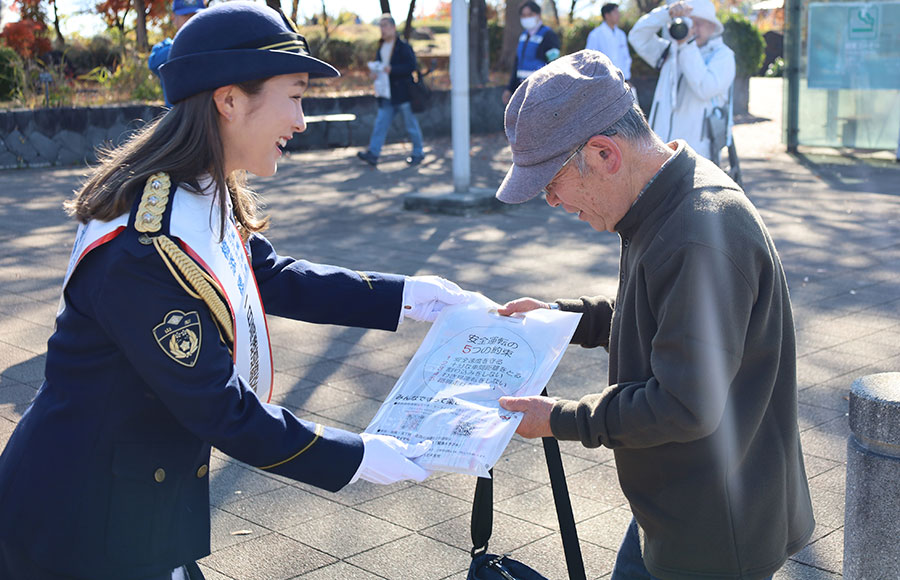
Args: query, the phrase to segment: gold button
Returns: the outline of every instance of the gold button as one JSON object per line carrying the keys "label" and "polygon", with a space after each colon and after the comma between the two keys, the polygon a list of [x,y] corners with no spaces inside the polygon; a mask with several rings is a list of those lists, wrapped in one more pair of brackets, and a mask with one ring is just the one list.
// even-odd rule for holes
{"label": "gold button", "polygon": [[155,470],[154,474],[154,478],[157,483],[161,483],[165,480],[166,474],[165,470],[163,468],[159,468]]}
{"label": "gold button", "polygon": [[198,468],[197,473],[197,478],[202,478],[206,476],[208,472],[208,467],[205,463]]}

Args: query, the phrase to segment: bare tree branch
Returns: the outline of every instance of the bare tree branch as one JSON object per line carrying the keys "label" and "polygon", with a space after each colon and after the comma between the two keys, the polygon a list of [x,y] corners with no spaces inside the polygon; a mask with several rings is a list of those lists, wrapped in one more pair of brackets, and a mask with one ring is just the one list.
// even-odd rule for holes
{"label": "bare tree branch", "polygon": [[404,34],[404,39],[408,44],[412,31],[412,24],[414,11],[416,3],[416,0],[410,0],[410,3],[405,25]]}

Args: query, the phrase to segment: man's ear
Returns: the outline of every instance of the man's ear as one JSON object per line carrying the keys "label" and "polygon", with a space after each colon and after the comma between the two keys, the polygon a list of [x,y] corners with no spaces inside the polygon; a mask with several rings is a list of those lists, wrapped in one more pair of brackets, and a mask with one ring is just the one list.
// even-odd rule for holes
{"label": "man's ear", "polygon": [[589,157],[593,157],[592,161],[606,174],[611,175],[617,173],[622,165],[622,152],[615,140],[610,137],[603,135],[596,135],[588,141],[585,149]]}
{"label": "man's ear", "polygon": [[236,98],[237,96],[234,85],[227,85],[216,89],[213,93],[213,99],[220,116],[229,121],[234,119],[236,112]]}

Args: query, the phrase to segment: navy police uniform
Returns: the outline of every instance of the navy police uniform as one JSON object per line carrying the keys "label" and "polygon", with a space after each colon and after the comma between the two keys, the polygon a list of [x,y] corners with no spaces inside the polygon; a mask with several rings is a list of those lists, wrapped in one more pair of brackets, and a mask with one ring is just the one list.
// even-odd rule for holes
{"label": "navy police uniform", "polygon": [[[187,293],[154,249],[134,227],[136,209],[132,210],[127,229],[87,254],[73,273],[64,291],[65,306],[48,344],[45,380],[30,408],[25,412],[0,458],[0,577],[5,558],[30,560],[49,570],[47,577],[129,580],[154,577],[210,554],[209,481],[210,445],[252,466],[328,490],[337,491],[349,482],[362,460],[363,442],[358,435],[302,421],[283,408],[262,402],[236,372],[229,346],[205,303]],[[395,330],[398,324],[404,280],[403,276],[356,272],[279,256],[263,235],[253,234],[247,243],[262,302],[268,314],[312,322]],[[174,312],[194,329],[181,354],[153,331]],[[172,206],[163,214],[161,234],[167,233]]]}

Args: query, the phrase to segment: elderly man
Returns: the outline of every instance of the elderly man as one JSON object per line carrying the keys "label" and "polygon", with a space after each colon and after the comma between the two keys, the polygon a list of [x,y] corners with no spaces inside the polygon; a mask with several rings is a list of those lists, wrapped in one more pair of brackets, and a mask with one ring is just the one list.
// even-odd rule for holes
{"label": "elderly man", "polygon": [[522,436],[581,441],[587,447],[605,446],[614,449],[619,480],[635,517],[621,546],[612,578],[713,579],[757,579],[769,577],[811,538],[814,522],[798,432],[794,333],[788,290],[778,254],[762,220],[742,191],[719,169],[682,141],[665,143],[649,129],[621,74],[603,54],[587,50],[559,59],[532,75],[514,94],[506,111],[506,127],[514,162],[496,195],[502,202],[522,203],[545,191],[547,203],[576,215],[596,230],[618,233],[621,240],[619,284],[615,301],[601,296],[548,303],[526,297],[504,305],[503,315],[549,307],[584,313],[572,341],[585,347],[605,346],[610,355],[609,386],[586,385],[587,394],[577,401],[535,397],[500,399],[504,408],[525,413],[518,430]]}

